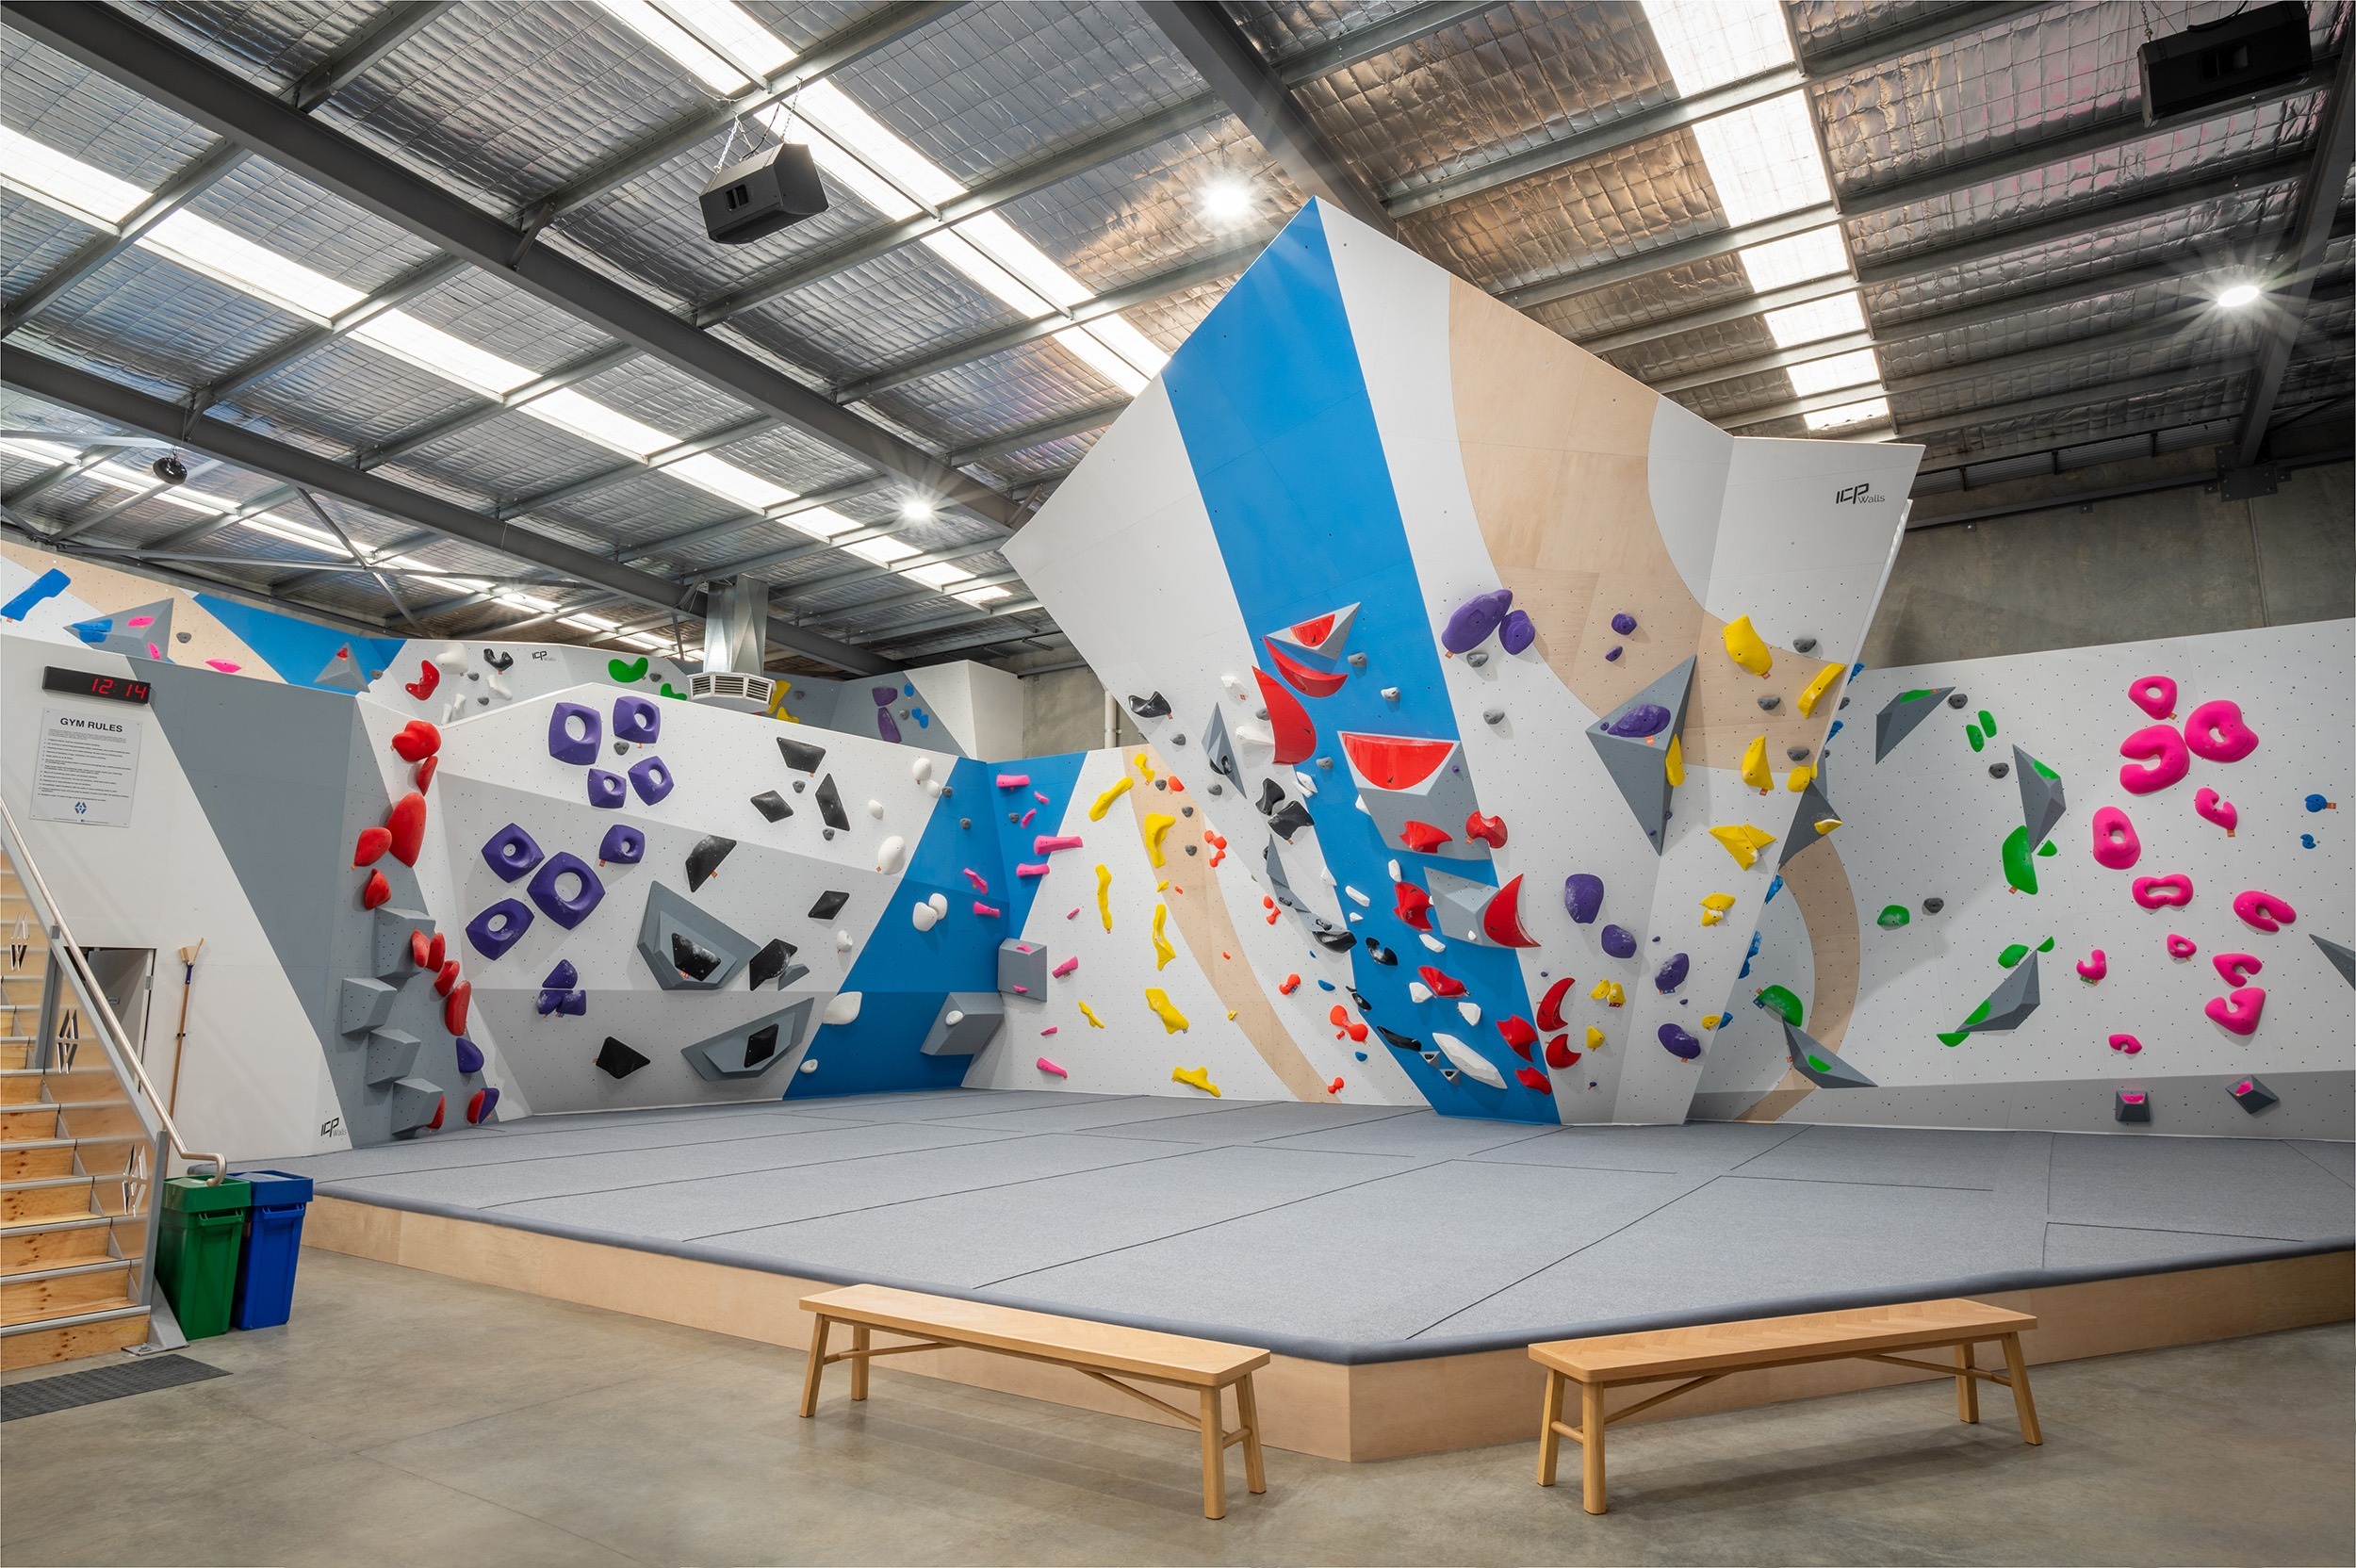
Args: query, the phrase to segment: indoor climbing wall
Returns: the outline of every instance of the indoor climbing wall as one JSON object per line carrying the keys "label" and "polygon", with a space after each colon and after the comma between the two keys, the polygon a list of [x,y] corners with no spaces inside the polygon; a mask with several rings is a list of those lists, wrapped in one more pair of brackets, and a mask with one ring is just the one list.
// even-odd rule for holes
{"label": "indoor climbing wall", "polygon": [[[1239,945],[1201,913],[1181,935],[1203,950],[1225,1071],[1300,1092],[1419,1098],[1450,1114],[1591,1121],[1682,1119],[1781,858],[1828,837],[1841,820],[1810,775],[1895,547],[1918,451],[1886,445],[1737,440],[1320,203],[1290,223],[1009,547],[1009,557],[1137,722],[1199,813],[1168,834],[1216,834],[1217,866],[1193,857],[1215,900],[1174,883],[1164,906],[1226,912]],[[1154,1079],[1170,1051],[1137,1053],[1142,964],[1160,957],[1150,929],[1122,930],[1123,905],[1101,941],[1105,1041],[1053,1022],[1072,1086]],[[1153,873],[1123,849],[1104,862],[1114,890]]]}
{"label": "indoor climbing wall", "polygon": [[2356,623],[2331,622],[1868,672],[1854,679],[1826,772],[1846,825],[1790,866],[1705,1070],[1696,1115],[1759,1119],[2336,1138],[2352,1135],[2349,1009],[2356,1001],[2356,908],[2351,907],[2350,662],[2356,662]]}

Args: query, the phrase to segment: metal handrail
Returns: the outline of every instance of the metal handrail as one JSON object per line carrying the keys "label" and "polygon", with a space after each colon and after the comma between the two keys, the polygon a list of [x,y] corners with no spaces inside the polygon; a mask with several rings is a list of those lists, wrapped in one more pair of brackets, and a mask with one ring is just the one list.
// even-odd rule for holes
{"label": "metal handrail", "polygon": [[189,1151],[165,1103],[128,1044],[128,1037],[66,923],[62,910],[33,858],[24,834],[4,798],[0,798],[0,825],[5,827],[8,853],[42,917],[51,953],[65,954],[68,972],[85,1012],[100,1021],[100,1039],[120,1078],[125,1066],[136,1080],[172,1150],[190,1169],[208,1161],[213,1168],[207,1184],[219,1184],[226,1176],[226,1155]]}

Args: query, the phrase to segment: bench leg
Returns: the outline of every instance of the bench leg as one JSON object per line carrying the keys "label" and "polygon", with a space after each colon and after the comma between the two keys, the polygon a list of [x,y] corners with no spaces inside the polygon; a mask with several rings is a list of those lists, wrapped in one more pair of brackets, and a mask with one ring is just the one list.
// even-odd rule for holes
{"label": "bench leg", "polygon": [[1264,1457],[1252,1375],[1246,1374],[1236,1386],[1239,1419],[1245,1431],[1244,1446],[1248,1489],[1252,1494],[1264,1494],[1267,1489]]}
{"label": "bench leg", "polygon": [[1967,1342],[1955,1348],[1955,1364],[1960,1370],[1955,1380],[1957,1414],[1960,1421],[1975,1424],[1980,1420],[1977,1380],[1967,1374],[1975,1366],[1975,1346]]}
{"label": "bench leg", "polygon": [[1537,1485],[1550,1487],[1556,1483],[1561,1437],[1556,1426],[1562,1415],[1565,1379],[1559,1371],[1547,1368],[1546,1389],[1542,1401],[1541,1446],[1537,1469]]}
{"label": "bench leg", "polygon": [[1201,1390],[1201,1430],[1204,1514],[1206,1518],[1219,1519],[1224,1517],[1225,1508],[1223,1462],[1224,1438],[1219,1392],[1215,1387]]}
{"label": "bench leg", "polygon": [[855,1401],[864,1401],[868,1396],[870,1362],[868,1355],[871,1346],[871,1331],[869,1326],[860,1324],[853,1327],[853,1346],[854,1357],[851,1375],[851,1398]]}
{"label": "bench leg", "polygon": [[814,1416],[826,1359],[830,1322],[826,1316],[821,1315],[816,1316],[809,1347],[800,1414],[806,1418]]}
{"label": "bench leg", "polygon": [[1605,1478],[1605,1435],[1604,1387],[1596,1383],[1581,1383],[1583,1497],[1583,1510],[1592,1515],[1607,1512]]}
{"label": "bench leg", "polygon": [[2024,1357],[2018,1333],[2006,1333],[2002,1340],[2018,1417],[2024,1442],[2040,1446],[2042,1439],[2031,1392]]}

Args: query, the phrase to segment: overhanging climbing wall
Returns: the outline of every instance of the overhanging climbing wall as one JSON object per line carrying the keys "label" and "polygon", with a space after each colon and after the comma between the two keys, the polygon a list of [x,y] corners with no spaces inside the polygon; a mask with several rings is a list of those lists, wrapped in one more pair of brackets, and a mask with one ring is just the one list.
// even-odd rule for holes
{"label": "overhanging climbing wall", "polygon": [[[1867,672],[1856,680],[1827,769],[1847,825],[1790,866],[1706,1068],[1696,1114],[1729,1119],[2325,1138],[2355,1134],[2348,1015],[2356,997],[2349,813],[2356,806],[2348,752],[2356,623],[2342,621]],[[1861,1082],[1831,1083],[1794,1065],[1787,1021],[1802,1032]]]}
{"label": "overhanging climbing wall", "polygon": [[[1316,1090],[1332,1052],[1302,1048],[1301,995],[1342,1008],[1355,1077],[1455,1114],[1586,1121],[1681,1119],[1782,851],[1839,821],[1808,777],[1893,553],[1919,450],[1884,445],[1735,440],[1400,247],[1313,202],[1271,245],[1009,547],[1009,557],[1186,784],[1202,824],[1226,845],[1215,869],[1199,855],[1161,901],[1193,910],[1220,1011],[1268,1021],[1235,1055],[1253,1082]],[[1120,931],[1106,934],[1151,963],[1151,930]],[[1134,1034],[1072,1051],[1137,1052]],[[1227,947],[1209,905],[1250,939]]]}

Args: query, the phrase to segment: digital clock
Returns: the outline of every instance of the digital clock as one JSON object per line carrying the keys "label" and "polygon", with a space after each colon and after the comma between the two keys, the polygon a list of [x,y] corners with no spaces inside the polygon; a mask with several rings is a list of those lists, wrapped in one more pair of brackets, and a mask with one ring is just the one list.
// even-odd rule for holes
{"label": "digital clock", "polygon": [[141,705],[149,704],[152,689],[151,683],[119,676],[111,676],[52,666],[46,666],[41,690]]}

